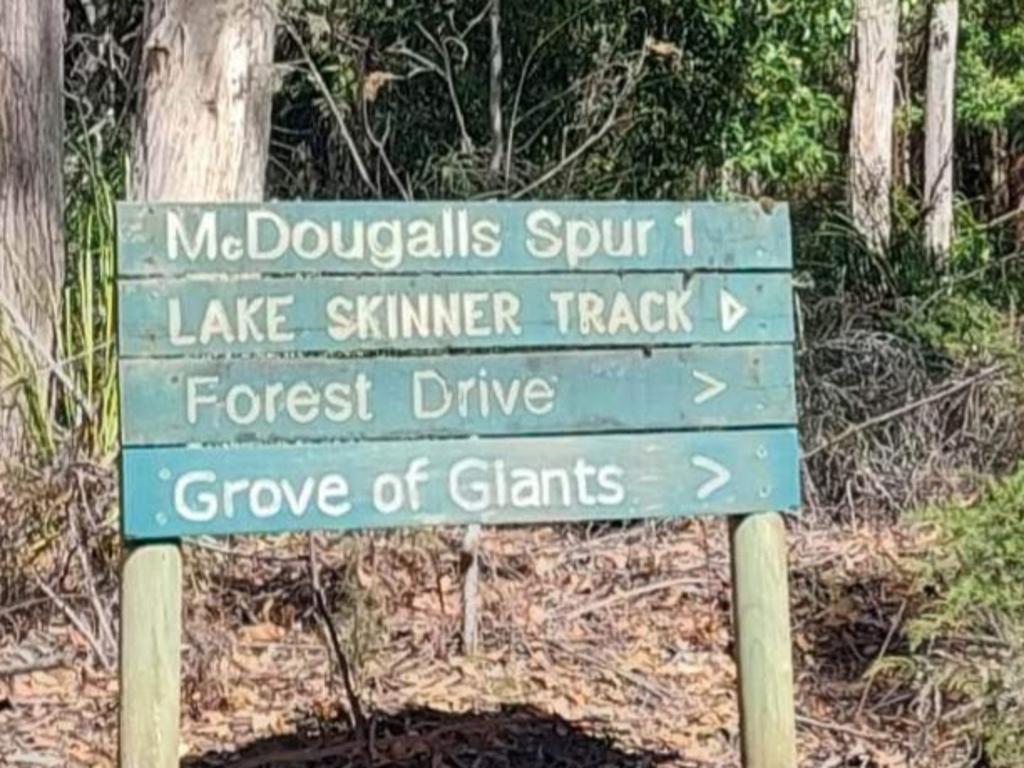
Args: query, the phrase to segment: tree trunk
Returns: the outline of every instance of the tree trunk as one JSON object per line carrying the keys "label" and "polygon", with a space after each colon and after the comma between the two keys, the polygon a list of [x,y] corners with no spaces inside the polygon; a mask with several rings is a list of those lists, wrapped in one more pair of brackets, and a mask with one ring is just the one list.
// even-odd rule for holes
{"label": "tree trunk", "polygon": [[[275,16],[270,0],[148,0],[145,13],[140,112],[134,146],[133,195],[138,200],[169,201],[262,200],[269,144]],[[121,674],[120,763],[125,768],[172,768],[178,765],[180,704],[181,554],[174,542],[133,546],[126,560],[121,583],[122,605],[136,610],[122,611]]]}
{"label": "tree trunk", "polygon": [[492,135],[492,154],[489,170],[493,181],[497,179],[501,171],[505,153],[502,100],[503,56],[501,32],[501,7],[500,0],[491,0],[490,13],[490,29],[491,43],[490,52],[489,111]]}
{"label": "tree trunk", "polygon": [[63,3],[58,0],[3,0],[0,4],[0,455],[12,452],[22,431],[16,403],[6,397],[8,378],[21,366],[15,355],[32,366],[43,404],[49,400],[45,394],[47,361],[52,356],[64,268],[62,167],[63,145]]}
{"label": "tree trunk", "polygon": [[989,145],[985,163],[988,176],[987,214],[992,218],[1005,213],[1009,205],[1008,173],[1009,169],[1009,139],[1007,129],[1003,124],[991,128],[989,136]]}
{"label": "tree trunk", "polygon": [[850,130],[849,185],[851,213],[854,224],[873,250],[882,251],[888,246],[891,228],[890,205],[892,169],[894,94],[899,12],[898,0],[858,0],[855,31],[855,81]]}
{"label": "tree trunk", "polygon": [[954,187],[953,164],[954,134],[954,94],[958,25],[958,0],[934,0],[931,11],[927,73],[925,124],[925,246],[941,261],[945,261],[951,249],[953,234],[953,201]]}
{"label": "tree trunk", "polygon": [[259,200],[263,198],[269,139],[272,92],[272,65],[275,25],[273,8],[270,0],[150,0],[146,7],[140,118],[135,139],[134,192],[135,199],[168,201]]}
{"label": "tree trunk", "polygon": [[1010,168],[1007,182],[1009,205],[1017,214],[1014,218],[1014,228],[1016,247],[1024,249],[1024,154],[1014,153],[1009,161]]}

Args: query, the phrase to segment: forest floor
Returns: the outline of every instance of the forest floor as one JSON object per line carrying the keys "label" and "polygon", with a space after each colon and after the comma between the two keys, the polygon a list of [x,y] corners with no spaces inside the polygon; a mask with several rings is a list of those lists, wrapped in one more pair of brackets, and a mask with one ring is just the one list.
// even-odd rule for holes
{"label": "forest floor", "polygon": [[[313,606],[305,538],[219,540],[187,545],[183,758],[185,766],[389,766],[393,768],[524,766],[738,766],[736,674],[731,654],[728,544],[723,520],[573,527],[486,530],[482,541],[481,649],[473,658],[460,655],[461,585],[457,531],[318,536],[323,590],[333,603],[371,734],[370,740],[352,735],[347,700]],[[820,767],[964,766],[964,743],[919,716],[921,692],[868,674],[877,657],[907,649],[904,626],[913,598],[913,577],[901,563],[927,543],[907,528],[801,523],[791,525],[791,575],[801,765]],[[85,637],[68,623],[0,641],[0,763],[15,766],[113,765],[116,757],[116,675],[95,664]],[[45,668],[1,675],[27,660]]]}

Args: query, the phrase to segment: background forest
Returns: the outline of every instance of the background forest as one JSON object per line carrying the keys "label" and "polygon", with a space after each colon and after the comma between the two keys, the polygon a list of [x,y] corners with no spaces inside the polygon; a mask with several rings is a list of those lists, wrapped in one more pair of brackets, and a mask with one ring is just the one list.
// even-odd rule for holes
{"label": "background forest", "polygon": [[[269,98],[269,142],[247,136],[245,163],[268,199],[396,198],[769,199],[789,201],[793,212],[798,286],[798,365],[806,514],[792,525],[793,590],[802,753],[810,765],[1024,766],[1024,350],[1019,313],[1024,296],[1024,0],[479,0],[279,0],[270,62],[237,42]],[[463,658],[460,534],[448,531],[267,541],[199,541],[185,545],[189,577],[186,708],[193,766],[262,739],[260,750],[289,750],[300,736],[328,744],[362,706],[379,712],[384,740],[409,732],[409,705],[486,711],[525,703],[557,713],[563,730],[602,711],[676,710],[676,725],[586,726],[624,752],[581,752],[548,765],[647,765],[669,752],[671,765],[733,765],[737,755],[734,713],[703,722],[701,708],[729,707],[729,666],[726,544],[719,523],[689,522],[485,532],[481,555],[480,650]],[[40,81],[63,123],[30,130],[11,116],[20,82],[4,68],[21,19],[7,0],[0,14],[0,162],[0,684],[0,755],[57,756],[52,764],[106,764],[111,758],[119,544],[114,462],[118,446],[114,290],[114,203],[149,189],[138,145],[147,89],[174,39],[147,25],[144,15],[201,13],[188,1],[69,0],[54,4],[58,63]],[[260,696],[243,697],[220,660],[251,658],[222,638],[232,633],[262,647],[311,646],[324,689],[289,691],[293,720],[211,720],[210,711],[257,712]],[[59,259],[35,260],[19,251],[15,145],[60,141],[54,175],[64,236]],[[614,661],[648,682],[591,683],[612,660],[582,649],[601,635],[635,651],[642,631],[662,639],[685,636],[690,678],[672,678],[663,661]],[[394,765],[465,765],[454,754],[475,742],[465,739]],[[334,690],[332,652],[354,668],[354,695]],[[263,0],[220,0],[219,14],[265,14]],[[293,680],[314,662],[298,656],[274,660]],[[625,594],[599,616],[570,606]],[[434,679],[411,684],[398,649]],[[316,634],[334,621],[343,637],[333,652]],[[552,690],[578,685],[578,702],[561,705]],[[659,682],[688,691],[686,701],[661,698]],[[514,678],[498,685],[478,657]],[[540,742],[517,709],[509,722]],[[540,657],[534,647],[538,633],[554,638]],[[48,724],[56,717],[78,724],[64,732]],[[318,588],[329,616],[317,619]],[[443,721],[433,709],[421,731]]]}

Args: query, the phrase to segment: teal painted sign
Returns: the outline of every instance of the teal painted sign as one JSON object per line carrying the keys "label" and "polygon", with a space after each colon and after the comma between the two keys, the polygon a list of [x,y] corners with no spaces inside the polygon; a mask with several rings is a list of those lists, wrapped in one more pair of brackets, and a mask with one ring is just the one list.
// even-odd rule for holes
{"label": "teal painted sign", "polygon": [[218,443],[416,437],[428,434],[439,437],[607,432],[791,424],[795,419],[792,349],[784,345],[746,346],[459,355],[455,356],[349,357],[278,357],[125,359],[121,365],[124,445]]}
{"label": "teal painted sign", "polygon": [[495,438],[471,441],[449,440],[368,441],[326,445],[249,445],[226,448],[151,448],[127,450],[124,457],[125,509],[145,511],[125,517],[125,532],[130,537],[194,535],[472,523],[536,523],[593,519],[663,517],[685,514],[724,514],[793,507],[798,497],[797,438],[794,428],[751,431],[667,432],[587,436]]}
{"label": "teal painted sign", "polygon": [[383,202],[283,202],[259,207],[247,204],[195,205],[123,205],[118,209],[119,274],[138,277],[196,274],[343,274],[622,271],[670,271],[703,269],[786,270],[791,267],[791,246],[787,207],[779,204],[768,212],[757,204],[577,202]]}
{"label": "teal painted sign", "polygon": [[120,287],[120,345],[124,355],[176,356],[231,353],[345,352],[412,349],[441,350],[772,342],[793,340],[793,327],[790,277],[785,274],[732,273],[590,274],[387,277],[257,278],[206,278],[151,279],[123,282]]}
{"label": "teal painted sign", "polygon": [[119,205],[118,209],[124,534],[132,538],[482,522],[515,523],[795,510],[800,502],[792,349],[794,335],[788,210],[748,204],[538,202],[534,203],[298,203],[255,205]]}

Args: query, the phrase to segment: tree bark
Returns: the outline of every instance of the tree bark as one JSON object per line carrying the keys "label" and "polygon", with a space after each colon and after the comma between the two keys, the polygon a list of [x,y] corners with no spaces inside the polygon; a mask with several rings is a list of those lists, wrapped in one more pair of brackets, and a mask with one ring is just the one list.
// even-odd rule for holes
{"label": "tree bark", "polygon": [[1024,154],[1014,153],[1009,161],[1010,168],[1007,183],[1009,206],[1018,213],[1014,219],[1015,242],[1018,248],[1024,248]]}
{"label": "tree bark", "polygon": [[855,80],[849,142],[849,187],[851,214],[855,226],[873,250],[882,251],[889,245],[891,227],[890,208],[892,173],[894,93],[899,13],[898,0],[858,0],[854,35],[855,63]]}
{"label": "tree bark", "polygon": [[[269,144],[275,16],[270,0],[148,0],[145,13],[140,110],[134,145],[133,197],[149,201],[257,201],[263,198]],[[175,543],[155,543],[131,548],[122,576],[122,604],[136,611],[122,611],[121,666],[120,764],[126,768],[172,768],[178,765],[180,702],[181,553]]]}
{"label": "tree bark", "polygon": [[63,3],[58,0],[3,0],[0,4],[0,339],[8,342],[0,346],[0,455],[14,451],[21,429],[16,402],[5,398],[7,379],[16,363],[5,355],[21,355],[37,369],[37,383],[45,403],[47,359],[52,355],[64,270],[62,161],[63,157]]}
{"label": "tree bark", "polygon": [[145,40],[142,58],[142,86],[140,116],[135,139],[134,197],[145,200],[207,201],[216,200],[258,201],[263,198],[269,143],[275,15],[271,0],[149,0],[144,18]]}
{"label": "tree bark", "polygon": [[930,252],[942,263],[947,259],[952,245],[954,177],[953,171],[954,131],[954,99],[958,22],[958,0],[934,0],[931,9],[927,78],[925,122],[925,243]]}

